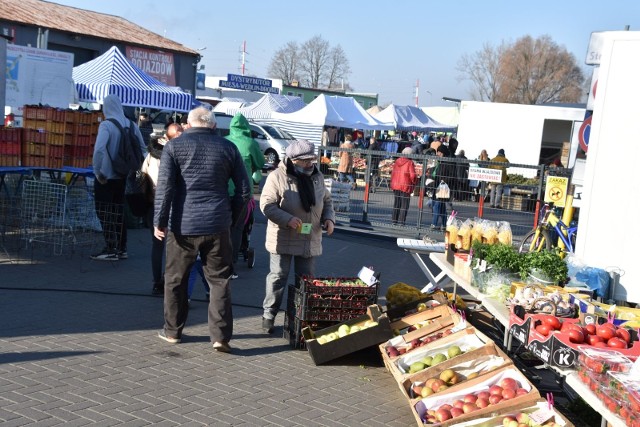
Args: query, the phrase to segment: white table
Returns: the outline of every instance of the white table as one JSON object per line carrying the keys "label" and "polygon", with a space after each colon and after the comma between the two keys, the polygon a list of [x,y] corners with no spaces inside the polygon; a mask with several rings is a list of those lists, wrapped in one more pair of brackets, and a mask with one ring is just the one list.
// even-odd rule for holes
{"label": "white table", "polygon": [[444,242],[427,243],[420,239],[397,238],[397,246],[410,253],[420,268],[427,277],[430,283],[422,289],[422,293],[429,290],[426,288],[444,287],[452,280],[445,271],[441,271],[438,275],[434,275],[429,268],[420,255],[427,255],[439,253],[444,254],[445,247]]}

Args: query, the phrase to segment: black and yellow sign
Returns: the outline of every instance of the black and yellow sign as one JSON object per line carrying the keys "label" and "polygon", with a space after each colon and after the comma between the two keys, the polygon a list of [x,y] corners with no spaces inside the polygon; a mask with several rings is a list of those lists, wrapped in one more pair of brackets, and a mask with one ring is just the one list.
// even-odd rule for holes
{"label": "black and yellow sign", "polygon": [[552,203],[556,206],[560,207],[564,207],[567,193],[568,185],[568,177],[547,176],[546,181],[546,187],[544,201],[547,203]]}

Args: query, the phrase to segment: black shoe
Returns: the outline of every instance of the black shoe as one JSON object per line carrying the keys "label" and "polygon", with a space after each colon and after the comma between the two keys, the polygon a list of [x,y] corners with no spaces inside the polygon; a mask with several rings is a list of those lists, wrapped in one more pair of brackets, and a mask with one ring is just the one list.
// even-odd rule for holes
{"label": "black shoe", "polygon": [[154,285],[152,289],[152,295],[163,295],[164,293],[164,287],[160,285]]}
{"label": "black shoe", "polygon": [[115,250],[111,250],[107,248],[104,248],[101,252],[94,254],[93,254],[89,257],[94,260],[101,261],[107,261],[111,262],[120,260]]}
{"label": "black shoe", "polygon": [[117,253],[118,259],[123,260],[128,259],[128,254],[126,250],[126,249],[124,250],[118,250]]}
{"label": "black shoe", "polygon": [[263,317],[262,320],[262,327],[265,332],[269,334],[273,333],[274,329],[274,319],[268,319]]}

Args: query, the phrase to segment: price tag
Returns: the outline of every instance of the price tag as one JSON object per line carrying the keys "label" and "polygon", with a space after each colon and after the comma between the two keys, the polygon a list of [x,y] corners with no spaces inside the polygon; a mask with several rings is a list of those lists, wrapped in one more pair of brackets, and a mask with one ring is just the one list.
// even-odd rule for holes
{"label": "price tag", "polygon": [[555,412],[547,408],[541,408],[530,414],[529,417],[535,424],[541,425],[555,416]]}
{"label": "price tag", "polygon": [[303,223],[300,228],[300,233],[303,234],[310,234],[312,230],[312,224],[310,223]]}
{"label": "price tag", "polygon": [[362,268],[358,274],[358,277],[369,286],[373,286],[374,285],[378,282],[378,278],[376,276],[374,271],[373,270],[366,267],[362,267]]}

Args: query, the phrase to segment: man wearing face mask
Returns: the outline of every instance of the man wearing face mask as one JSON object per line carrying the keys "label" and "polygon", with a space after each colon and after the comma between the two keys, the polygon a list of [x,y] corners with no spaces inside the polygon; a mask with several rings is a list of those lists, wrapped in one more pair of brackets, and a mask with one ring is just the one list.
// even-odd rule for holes
{"label": "man wearing face mask", "polygon": [[315,276],[314,259],[322,253],[322,228],[326,229],[328,236],[334,232],[335,214],[330,194],[324,183],[324,178],[315,165],[317,158],[314,145],[310,142],[298,139],[287,147],[285,160],[268,176],[260,197],[260,208],[268,220],[265,246],[270,255],[270,271],[266,279],[266,294],[263,304],[262,328],[269,334],[274,331],[274,320],[280,308],[292,261],[297,282],[301,276]]}

